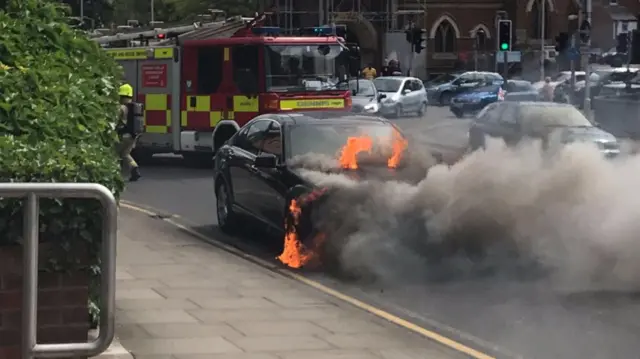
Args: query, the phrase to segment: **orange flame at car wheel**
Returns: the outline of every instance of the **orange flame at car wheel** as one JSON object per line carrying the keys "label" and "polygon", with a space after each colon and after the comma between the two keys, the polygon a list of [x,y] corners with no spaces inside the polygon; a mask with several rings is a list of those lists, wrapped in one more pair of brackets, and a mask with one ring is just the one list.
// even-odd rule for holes
{"label": "orange flame at car wheel", "polygon": [[[298,269],[311,264],[319,262],[317,251],[308,248],[303,245],[296,230],[302,212],[297,200],[294,199],[290,201],[289,209],[291,217],[291,222],[285,222],[285,229],[284,248],[282,254],[276,258],[289,267]],[[319,233],[312,241],[313,247],[318,248],[324,239],[324,235]]]}

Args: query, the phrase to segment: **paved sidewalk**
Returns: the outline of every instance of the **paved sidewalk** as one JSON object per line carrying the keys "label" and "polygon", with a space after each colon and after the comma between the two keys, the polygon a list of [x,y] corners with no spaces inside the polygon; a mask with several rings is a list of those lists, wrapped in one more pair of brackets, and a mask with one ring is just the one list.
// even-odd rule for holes
{"label": "paved sidewalk", "polygon": [[116,334],[124,347],[138,359],[342,359],[445,359],[465,357],[438,344],[385,321],[296,281],[285,277],[209,244],[201,242],[168,223],[123,207],[121,212],[118,251]]}

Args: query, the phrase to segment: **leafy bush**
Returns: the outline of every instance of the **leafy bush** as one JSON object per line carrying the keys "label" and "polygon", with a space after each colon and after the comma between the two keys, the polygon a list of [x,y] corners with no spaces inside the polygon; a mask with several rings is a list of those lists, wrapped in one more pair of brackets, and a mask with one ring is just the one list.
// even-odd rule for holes
{"label": "leafy bush", "polygon": [[[118,140],[113,128],[117,117],[117,98],[116,87],[121,74],[119,67],[97,44],[66,26],[64,10],[57,3],[41,0],[9,0],[0,14],[0,152],[0,182],[91,182],[106,185],[117,197],[123,188],[118,159],[113,148]],[[58,261],[51,262],[49,270],[74,270],[87,265],[74,258],[64,258],[72,249],[86,246],[90,255],[88,264],[95,273],[99,273],[99,252],[102,218],[99,202],[92,200],[41,200],[40,223],[41,240],[48,241],[61,250]],[[22,206],[19,200],[2,200],[0,204],[0,245],[16,244],[22,237],[21,216]]]}

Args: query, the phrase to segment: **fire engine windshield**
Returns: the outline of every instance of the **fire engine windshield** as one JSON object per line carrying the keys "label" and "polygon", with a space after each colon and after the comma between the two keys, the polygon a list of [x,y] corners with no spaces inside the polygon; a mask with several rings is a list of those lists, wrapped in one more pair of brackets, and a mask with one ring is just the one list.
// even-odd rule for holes
{"label": "fire engine windshield", "polygon": [[293,44],[289,45],[266,45],[265,58],[267,91],[284,92],[311,91],[318,91],[336,89],[336,85],[348,73],[347,68],[349,59],[347,50],[339,44],[320,45],[316,44]]}

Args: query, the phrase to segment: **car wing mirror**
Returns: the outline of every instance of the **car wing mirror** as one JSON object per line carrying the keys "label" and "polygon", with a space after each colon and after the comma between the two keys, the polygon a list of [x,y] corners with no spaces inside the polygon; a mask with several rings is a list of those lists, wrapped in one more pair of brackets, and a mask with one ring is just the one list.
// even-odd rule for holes
{"label": "car wing mirror", "polygon": [[254,167],[268,169],[273,169],[277,168],[277,157],[273,154],[264,153],[259,155],[255,158],[254,164],[256,166]]}
{"label": "car wing mirror", "polygon": [[402,92],[403,95],[407,95],[408,94],[412,91],[408,89],[404,89]]}
{"label": "car wing mirror", "polygon": [[378,94],[378,101],[380,101],[385,98],[388,97],[384,94]]}

